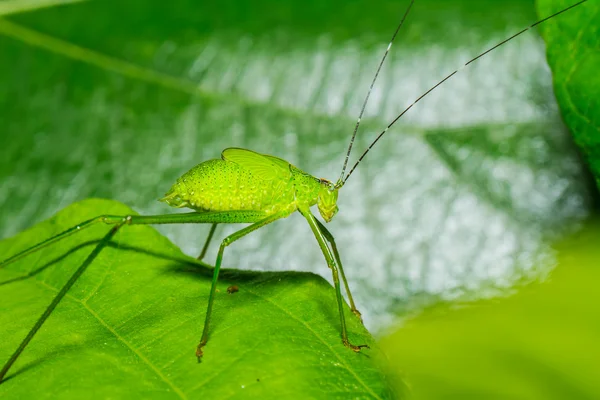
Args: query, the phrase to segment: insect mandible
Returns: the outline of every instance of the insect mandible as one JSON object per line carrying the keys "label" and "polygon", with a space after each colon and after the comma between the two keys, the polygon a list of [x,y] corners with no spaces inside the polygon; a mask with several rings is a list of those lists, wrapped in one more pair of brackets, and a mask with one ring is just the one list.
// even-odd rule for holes
{"label": "insect mandible", "polygon": [[321,216],[326,222],[330,222],[338,211],[337,202],[339,191],[369,151],[402,116],[418,102],[464,67],[508,41],[541,23],[587,1],[583,0],[539,21],[478,55],[444,78],[421,95],[396,117],[372,142],[346,174],[349,159],[357,132],[368,100],[378,75],[397,34],[413,4],[412,0],[394,34],[380,62],[363,103],[346,155],[339,179],[335,182],[315,177],[280,158],[239,148],[228,148],[223,151],[220,159],[209,160],[196,166],[179,178],[162,199],[168,205],[179,208],[186,207],[195,211],[189,213],[146,216],[132,215],[102,215],[83,222],[57,235],[47,239],[1,262],[0,268],[91,226],[103,224],[110,225],[110,229],[55,297],[17,349],[5,364],[0,372],[0,382],[58,304],[77,280],[123,226],[132,225],[191,223],[208,223],[212,225],[200,258],[204,256],[217,225],[224,223],[246,223],[250,225],[226,237],[221,243],[215,263],[212,282],[201,339],[196,348],[196,357],[201,361],[207,341],[216,286],[225,248],[237,240],[258,229],[277,220],[287,217],[297,211],[306,219],[332,272],[339,315],[342,344],[356,352],[369,346],[362,344],[354,344],[349,341],[343,308],[342,281],[346,291],[352,312],[360,319],[361,315],[352,297],[333,235],[311,212],[311,207],[316,205]]}

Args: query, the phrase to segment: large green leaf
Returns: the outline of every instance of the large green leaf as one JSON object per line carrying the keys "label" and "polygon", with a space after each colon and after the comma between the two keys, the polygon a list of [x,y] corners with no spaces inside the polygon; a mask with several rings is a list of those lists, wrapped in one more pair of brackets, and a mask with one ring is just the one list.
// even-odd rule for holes
{"label": "large green leaf", "polygon": [[559,264],[546,282],[533,284],[520,290],[518,294],[509,298],[466,304],[440,305],[415,318],[409,320],[395,333],[384,339],[382,343],[397,371],[402,371],[410,386],[414,399],[496,399],[533,400],[600,399],[600,370],[597,363],[600,358],[600,294],[598,290],[600,250],[600,222],[597,218],[583,230],[557,246]]}
{"label": "large green leaf", "polygon": [[[557,21],[542,28],[543,35],[547,44],[547,51],[548,61],[553,73],[554,86],[563,117],[578,144],[587,158],[600,188],[600,73],[600,23],[600,4],[596,1],[589,1],[586,5],[586,14],[566,15]],[[571,0],[538,0],[538,14],[545,15],[566,7],[571,4]]]}
{"label": "large green leaf", "polygon": [[[352,128],[371,77],[406,3],[382,1],[278,1],[274,0],[195,2],[108,1],[72,4],[33,11],[35,1],[11,2],[0,24],[0,204],[2,236],[11,236],[76,201],[93,196],[120,200],[142,213],[167,213],[165,205],[157,202],[178,176],[200,161],[218,157],[223,148],[235,146],[283,157],[308,172],[336,180]],[[532,31],[491,53],[452,78],[407,114],[368,155],[340,193],[340,211],[330,226],[340,248],[348,276],[369,327],[387,323],[392,315],[426,298],[489,295],[481,288],[506,288],[516,281],[538,278],[554,265],[545,239],[569,229],[589,212],[589,187],[576,152],[557,112],[541,39]],[[363,150],[385,124],[426,89],[473,56],[537,19],[532,0],[417,0],[375,88],[355,149]],[[316,272],[331,279],[304,219],[293,217],[262,230],[231,249],[226,264],[245,269],[295,269]],[[208,228],[172,226],[159,228],[188,254],[198,254]],[[587,4],[569,12],[575,17],[588,15]]]}
{"label": "large green leaf", "polygon": [[[196,263],[149,226],[126,226],[92,264],[56,309],[11,370],[6,381],[0,385],[0,397],[4,399],[37,398],[258,398],[392,398],[388,384],[374,360],[380,358],[378,348],[359,321],[346,309],[351,341],[371,344],[371,349],[356,354],[341,344],[334,291],[324,279],[309,273],[244,272],[225,269],[218,285],[210,336],[202,363],[197,363],[194,353],[201,331],[212,272]],[[96,242],[108,231],[106,226],[91,228],[7,266],[0,274],[0,363],[4,363],[69,276],[91,251]],[[0,242],[1,259],[85,220],[104,213],[120,215],[130,213],[130,209],[118,203],[101,200],[89,200],[72,205],[54,217],[13,238]],[[226,289],[231,285],[237,285],[240,291],[229,295]]]}

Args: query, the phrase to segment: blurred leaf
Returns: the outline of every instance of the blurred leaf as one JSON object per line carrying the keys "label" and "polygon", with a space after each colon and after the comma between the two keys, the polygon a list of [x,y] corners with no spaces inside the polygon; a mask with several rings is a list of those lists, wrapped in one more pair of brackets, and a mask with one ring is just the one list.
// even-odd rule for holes
{"label": "blurred leaf", "polygon": [[[379,352],[370,336],[348,309],[348,326],[352,342],[370,344],[373,349],[354,354],[341,343],[334,291],[322,278],[306,273],[253,273],[225,269],[218,285],[210,336],[202,363],[198,365],[194,353],[201,331],[213,271],[198,265],[149,226],[126,226],[117,235],[112,244],[102,252],[59,305],[9,373],[8,380],[0,385],[0,398],[87,398],[93,393],[93,398],[204,398],[217,399],[236,396],[242,398],[390,398],[392,394],[384,377],[372,360]],[[4,363],[69,276],[91,251],[94,245],[108,230],[105,225],[82,232],[0,270],[0,362]],[[43,239],[100,214],[127,214],[130,209],[116,202],[88,200],[71,206],[52,218],[13,238],[0,242],[0,259],[6,257]],[[239,286],[238,293],[228,295],[227,286]]]}
{"label": "blurred leaf", "polygon": [[0,4],[0,16],[4,16],[14,14],[32,11],[54,6],[80,2],[86,0],[3,0]]}
{"label": "blurred leaf", "polygon": [[600,295],[597,288],[600,277],[598,262],[600,258],[600,221],[596,220],[588,225],[585,229],[562,243],[557,249],[559,265],[546,282],[528,285],[512,297],[459,305],[438,306],[417,317],[407,321],[398,331],[381,342],[397,371],[401,371],[408,381],[415,399],[596,399],[600,397],[600,370],[597,363],[600,358]]}
{"label": "blurred leaf", "polygon": [[[547,46],[548,61],[553,72],[554,87],[563,118],[570,129],[577,144],[586,156],[600,189],[600,73],[600,23],[600,3],[590,0],[585,6],[585,12],[577,13],[569,13],[557,19],[556,23],[542,26],[542,30]],[[572,4],[572,0],[537,0],[538,15],[548,15]]]}
{"label": "blurred leaf", "polygon": [[[218,157],[223,148],[237,146],[280,156],[316,176],[337,179],[352,129],[372,76],[392,32],[408,4],[395,1],[279,1],[275,0],[203,2],[191,1],[162,2],[106,0],[62,6],[8,16],[0,20],[0,235],[11,236],[78,200],[94,196],[118,200],[143,213],[167,213],[165,205],[156,202],[178,176],[201,161]],[[369,327],[381,326],[422,299],[489,295],[487,288],[501,291],[518,281],[535,279],[546,274],[554,262],[546,250],[547,238],[570,230],[589,212],[589,188],[569,133],[561,125],[540,37],[531,31],[473,63],[419,103],[375,146],[340,193],[340,212],[330,225],[345,262],[347,276]],[[475,55],[536,20],[532,0],[418,0],[381,72],[354,148],[353,160],[397,113],[447,74]],[[245,269],[292,269],[312,271],[330,279],[329,272],[303,218],[292,217],[230,247],[226,264]],[[168,226],[158,228],[189,254],[198,254],[208,227]],[[217,236],[221,237],[235,227],[218,227]],[[571,12],[586,14],[585,6]]]}

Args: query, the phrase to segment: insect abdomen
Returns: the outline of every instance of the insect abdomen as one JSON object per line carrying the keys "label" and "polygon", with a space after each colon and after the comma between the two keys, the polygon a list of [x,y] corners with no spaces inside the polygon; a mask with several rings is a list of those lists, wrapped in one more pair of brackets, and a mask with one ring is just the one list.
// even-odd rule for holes
{"label": "insect abdomen", "polygon": [[274,212],[292,203],[294,198],[291,182],[273,181],[266,181],[258,179],[249,172],[234,163],[218,159],[204,162],[196,166],[179,178],[162,200],[174,207],[187,207],[200,211],[260,210],[269,212]]}

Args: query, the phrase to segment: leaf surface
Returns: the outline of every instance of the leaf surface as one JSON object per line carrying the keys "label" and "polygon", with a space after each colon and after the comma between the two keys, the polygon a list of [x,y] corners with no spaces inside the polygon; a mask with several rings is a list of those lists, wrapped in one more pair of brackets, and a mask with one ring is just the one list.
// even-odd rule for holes
{"label": "leaf surface", "polygon": [[[542,27],[543,36],[547,44],[547,55],[549,64],[553,72],[554,88],[564,121],[569,127],[577,144],[586,156],[597,183],[600,188],[600,73],[600,23],[600,6],[598,2],[591,1],[586,4],[586,13],[568,15],[549,25]],[[538,15],[544,15],[568,6],[570,2],[566,0],[537,0]]]}
{"label": "leaf surface", "polygon": [[[202,161],[216,158],[227,147],[241,147],[283,158],[314,176],[337,181],[356,118],[378,63],[407,3],[383,1],[279,1],[273,0],[206,2],[180,1],[176,3],[109,0],[40,8],[53,2],[9,2],[0,24],[0,236],[9,237],[52,215],[73,202],[92,197],[109,198],[127,204],[142,214],[159,214],[171,211],[156,200],[186,171]],[[476,61],[434,91],[402,118],[372,150],[340,192],[339,212],[328,227],[335,236],[352,290],[370,328],[383,328],[394,316],[431,299],[488,296],[508,289],[516,282],[541,278],[555,265],[547,249],[549,240],[573,229],[591,211],[591,186],[570,135],[561,121],[541,38],[533,30]],[[352,154],[351,163],[402,109],[467,60],[537,20],[532,0],[418,0],[399,34],[371,96]],[[305,220],[295,216],[265,228],[230,249],[227,264],[243,269],[310,271],[331,278]],[[163,226],[158,228],[188,254],[198,254],[209,227]],[[588,18],[591,1],[570,12],[570,18]],[[218,226],[216,237],[223,237],[236,228]],[[597,40],[593,30],[582,41]],[[206,259],[215,260],[214,247]],[[558,24],[563,15],[546,23]]]}
{"label": "leaf surface", "polygon": [[[346,307],[350,340],[358,344],[367,343],[373,348],[356,354],[341,344],[334,290],[324,279],[310,273],[290,272],[248,272],[224,270],[218,284],[209,339],[202,362],[196,363],[195,349],[201,333],[212,275],[211,270],[195,262],[149,226],[125,226],[93,263],[58,306],[11,370],[6,381],[0,385],[2,399],[35,398],[216,398],[392,398],[392,393],[386,378],[375,361],[381,355],[371,336]],[[10,356],[56,293],[108,229],[104,225],[90,228],[0,269],[0,359],[2,363]],[[0,242],[0,254],[2,259],[43,239],[100,214],[126,215],[130,209],[118,203],[104,200],[89,200],[71,205],[52,218],[13,238]],[[240,291],[229,295],[227,288],[235,284]]]}

